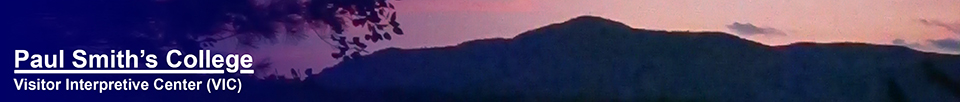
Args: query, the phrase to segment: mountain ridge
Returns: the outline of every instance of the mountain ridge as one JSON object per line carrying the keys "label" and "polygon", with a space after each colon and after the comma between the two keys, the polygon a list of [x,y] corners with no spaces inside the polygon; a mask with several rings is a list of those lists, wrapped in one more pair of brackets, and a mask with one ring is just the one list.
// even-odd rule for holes
{"label": "mountain ridge", "polygon": [[[677,31],[654,30],[631,28],[625,24],[601,17],[585,15],[587,16],[580,16],[561,23],[554,23],[546,26],[523,32],[512,38],[486,38],[466,41],[455,45],[421,48],[413,48],[416,49],[421,49],[442,48],[464,46],[471,46],[468,44],[479,43],[484,43],[507,42],[530,36],[529,33],[548,28],[558,28],[570,25],[581,25],[600,22],[599,24],[610,24],[619,29],[627,29],[640,32],[649,32],[665,34],[682,34],[692,36],[719,36],[727,38],[734,38],[755,43],[773,48],[803,47],[813,47],[815,46],[828,47],[857,46],[870,46],[891,49],[900,49],[904,48],[925,53],[945,55],[956,56],[960,56],[960,55],[948,54],[932,52],[919,51],[908,47],[895,45],[890,45],[874,44],[858,42],[830,42],[826,43],[814,42],[797,42],[784,45],[768,45],[739,37],[728,33],[711,31],[699,32]],[[389,51],[398,50],[414,50],[412,49],[408,49],[392,47],[384,49]],[[378,52],[383,50],[373,51]]]}
{"label": "mountain ridge", "polygon": [[[436,101],[441,100],[472,101],[688,101],[877,101],[891,100],[889,96],[901,96],[910,101],[933,101],[960,100],[960,92],[948,91],[960,78],[960,56],[921,52],[903,47],[853,43],[797,43],[784,46],[769,46],[720,32],[675,32],[634,29],[615,21],[596,17],[578,17],[567,22],[554,24],[525,32],[512,39],[497,38],[468,41],[454,46],[420,49],[407,49],[389,48],[358,58],[344,61],[307,80],[328,91],[350,93],[352,97],[344,97],[339,99],[350,101]],[[378,98],[364,98],[360,96],[369,96]]]}

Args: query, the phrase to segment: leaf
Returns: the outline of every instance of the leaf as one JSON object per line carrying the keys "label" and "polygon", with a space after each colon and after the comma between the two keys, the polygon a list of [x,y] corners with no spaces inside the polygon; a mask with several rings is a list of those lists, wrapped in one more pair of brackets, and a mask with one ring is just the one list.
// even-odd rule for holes
{"label": "leaf", "polygon": [[392,13],[390,16],[390,20],[389,24],[392,26],[396,27],[400,25],[396,20],[396,12]]}
{"label": "leaf", "polygon": [[346,40],[344,39],[340,39],[338,40],[337,40],[340,45],[345,46],[348,44]]}
{"label": "leaf", "polygon": [[365,19],[355,19],[357,20],[353,20],[352,22],[354,26],[359,26],[367,22],[366,21]]}
{"label": "leaf", "polygon": [[380,22],[381,20],[378,15],[371,15],[370,17],[369,15],[367,19],[371,22]]}
{"label": "leaf", "polygon": [[384,33],[383,36],[385,39],[390,40],[393,38],[388,34],[390,33]]}
{"label": "leaf", "polygon": [[391,13],[390,20],[392,21],[396,21],[396,14],[397,16],[396,12],[392,12],[394,13]]}
{"label": "leaf", "polygon": [[360,41],[359,37],[355,37],[354,36],[353,41],[351,44],[353,44],[357,46],[362,48],[366,48],[368,46],[366,45]]}
{"label": "leaf", "polygon": [[306,73],[304,74],[309,76],[314,74],[313,73],[312,69],[306,69],[304,73]]}
{"label": "leaf", "polygon": [[334,33],[341,34],[345,31],[341,28],[336,27],[338,26],[334,26],[334,28],[331,28],[336,32]]}
{"label": "leaf", "polygon": [[331,57],[335,58],[339,58],[343,57],[343,54],[339,53],[333,53],[332,52]]}
{"label": "leaf", "polygon": [[361,57],[361,54],[358,52],[353,52],[350,56],[350,57],[357,58]]}
{"label": "leaf", "polygon": [[383,38],[381,34],[377,33],[370,34],[372,35],[373,42],[377,42],[379,40],[383,40]]}
{"label": "leaf", "polygon": [[385,6],[387,4],[386,0],[376,0],[376,3],[381,6]]}
{"label": "leaf", "polygon": [[338,51],[339,50],[341,54],[346,53],[347,50],[348,52],[349,48],[345,47],[338,47]]}
{"label": "leaf", "polygon": [[391,21],[388,23],[392,26],[397,27],[401,25],[397,22],[395,21]]}
{"label": "leaf", "polygon": [[361,48],[365,48],[368,46],[363,43],[357,42],[359,43],[355,43],[353,44]]}
{"label": "leaf", "polygon": [[394,29],[393,27],[393,32],[397,34],[398,35],[403,35],[404,34],[402,30],[399,28],[395,27]]}
{"label": "leaf", "polygon": [[296,71],[297,70],[291,69],[290,68],[291,75],[293,75],[299,77],[299,76]]}
{"label": "leaf", "polygon": [[368,25],[368,27],[367,27],[370,32],[375,33],[376,33],[376,31],[375,27],[371,26],[373,25]]}

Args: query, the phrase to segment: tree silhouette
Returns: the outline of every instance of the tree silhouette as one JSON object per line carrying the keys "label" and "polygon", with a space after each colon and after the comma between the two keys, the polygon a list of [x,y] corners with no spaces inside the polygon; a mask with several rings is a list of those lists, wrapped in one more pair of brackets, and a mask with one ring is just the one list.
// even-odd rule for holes
{"label": "tree silhouette", "polygon": [[[175,48],[183,50],[198,50],[204,47],[211,47],[217,42],[226,39],[236,38],[241,46],[256,48],[259,42],[274,42],[281,33],[294,38],[304,38],[308,32],[315,33],[332,47],[339,50],[332,53],[332,57],[348,59],[352,57],[357,57],[363,52],[369,42],[375,42],[392,39],[392,36],[405,34],[399,27],[393,5],[385,0],[111,0],[89,1],[59,0],[39,0],[24,4],[27,11],[25,23],[30,37],[45,37],[45,39],[60,41],[62,46],[104,46],[114,48],[147,49]],[[363,27],[368,28],[370,33],[359,35],[344,34],[345,27]],[[320,29],[332,30],[333,34],[316,31]]]}

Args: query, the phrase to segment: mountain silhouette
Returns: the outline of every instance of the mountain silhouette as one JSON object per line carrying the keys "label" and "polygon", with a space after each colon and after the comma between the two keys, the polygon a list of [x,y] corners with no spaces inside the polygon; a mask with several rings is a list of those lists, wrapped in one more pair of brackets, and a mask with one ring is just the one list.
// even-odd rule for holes
{"label": "mountain silhouette", "polygon": [[753,101],[774,102],[843,101],[866,101],[870,102],[899,101],[938,102],[960,101],[960,56],[921,52],[904,47],[855,43],[798,43],[782,46],[768,46],[721,32],[678,32],[635,29],[618,22],[598,17],[581,16],[562,23],[554,24],[522,33],[511,39],[498,38],[469,41],[455,46],[417,49],[405,49],[391,48],[378,51],[362,57],[344,61],[313,76],[309,77],[306,81],[325,93],[322,100],[339,101],[481,101],[544,101],[548,102],[565,101],[720,101],[748,102]]}

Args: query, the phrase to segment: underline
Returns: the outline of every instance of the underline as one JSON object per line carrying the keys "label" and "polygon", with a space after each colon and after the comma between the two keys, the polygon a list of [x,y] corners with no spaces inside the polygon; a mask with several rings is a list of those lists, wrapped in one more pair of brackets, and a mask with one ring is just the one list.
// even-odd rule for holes
{"label": "underline", "polygon": [[[14,74],[226,74],[225,70],[221,69],[219,70],[14,70]],[[254,74],[254,70],[239,70],[239,74]]]}

